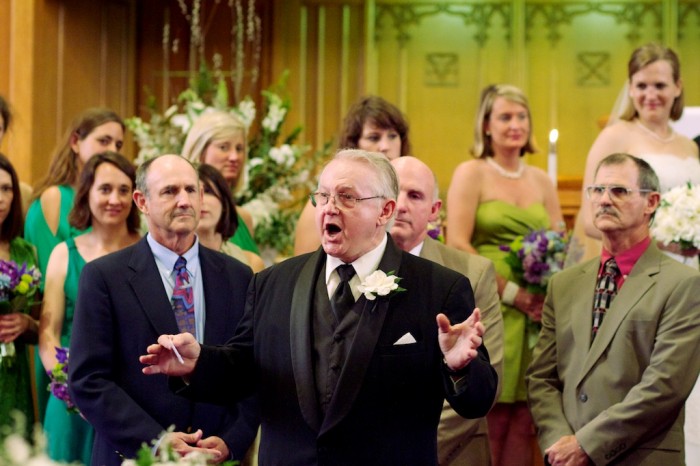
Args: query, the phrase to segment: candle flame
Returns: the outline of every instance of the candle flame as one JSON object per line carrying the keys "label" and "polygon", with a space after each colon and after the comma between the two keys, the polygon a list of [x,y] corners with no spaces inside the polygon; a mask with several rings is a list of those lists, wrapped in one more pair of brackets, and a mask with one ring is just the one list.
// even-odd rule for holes
{"label": "candle flame", "polygon": [[556,143],[558,139],[558,130],[556,129],[552,129],[549,134],[549,141],[552,143]]}

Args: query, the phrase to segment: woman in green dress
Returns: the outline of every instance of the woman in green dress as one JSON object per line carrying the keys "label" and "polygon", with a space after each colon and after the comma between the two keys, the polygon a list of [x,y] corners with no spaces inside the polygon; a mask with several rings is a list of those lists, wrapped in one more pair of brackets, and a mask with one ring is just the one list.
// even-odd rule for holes
{"label": "woman in green dress", "polygon": [[[0,366],[0,426],[10,423],[10,411],[17,410],[24,414],[28,427],[32,427],[34,418],[31,388],[30,372],[27,345],[36,343],[38,324],[27,308],[26,312],[17,312],[6,314],[0,314],[0,342],[6,344],[12,343],[16,351],[12,367]],[[22,218],[21,197],[17,174],[9,160],[0,153],[0,260],[6,261],[11,260],[18,264],[36,265],[36,253],[33,246],[21,237],[23,224]]]}
{"label": "woman in green dress", "polygon": [[[68,216],[73,205],[76,185],[83,166],[96,153],[107,151],[119,152],[123,145],[125,126],[120,117],[112,110],[100,108],[92,108],[83,112],[73,120],[54,152],[46,175],[35,187],[31,203],[25,219],[24,238],[36,247],[39,267],[45,278],[49,256],[56,245],[83,232],[70,226]],[[44,411],[49,397],[46,389],[48,379],[42,369],[38,353],[35,362],[35,371],[39,421],[43,423]]]}
{"label": "woman in green dress", "polygon": [[[181,155],[194,164],[209,164],[219,170],[226,180],[231,191],[235,194],[243,174],[246,158],[246,130],[241,120],[229,113],[221,111],[216,111],[203,114],[198,118],[188,132]],[[243,249],[259,255],[259,250],[253,238],[254,225],[251,214],[242,207],[237,206],[236,211],[239,225],[230,241]]]}
{"label": "woman in green dress", "polygon": [[447,244],[472,253],[482,255],[492,260],[496,268],[499,293],[501,297],[504,328],[504,374],[500,398],[488,416],[489,438],[494,466],[518,464],[527,466],[531,462],[534,429],[528,408],[525,386],[525,372],[531,358],[531,343],[536,336],[532,322],[540,322],[544,296],[531,294],[514,282],[511,269],[504,261],[506,254],[499,247],[534,229],[550,228],[563,229],[563,221],[556,190],[545,172],[538,168],[526,165],[521,158],[526,154],[534,152],[529,104],[521,89],[508,85],[492,85],[483,90],[475,124],[475,141],[472,150],[475,159],[460,164],[455,170],[448,193],[447,206],[448,227]]}
{"label": "woman in green dress", "polygon": [[239,220],[236,214],[236,205],[225,178],[216,168],[208,164],[200,164],[197,169],[203,192],[203,197],[200,220],[197,226],[197,234],[200,244],[228,255],[246,264],[256,273],[264,269],[264,264],[260,256],[241,248],[236,244],[229,241],[239,227]]}
{"label": "woman in green dress", "polygon": [[[81,231],[90,230],[74,238],[69,238],[55,247],[49,260],[45,284],[44,302],[40,319],[39,336],[39,348],[44,370],[51,371],[57,363],[56,347],[69,348],[70,342],[74,308],[80,273],[85,263],[135,243],[139,238],[139,217],[137,209],[133,205],[132,196],[135,183],[135,170],[132,164],[117,152],[104,152],[93,156],[86,164],[81,174],[74,205],[68,219],[71,226]],[[49,456],[55,460],[68,462],[79,461],[89,465],[95,431],[80,415],[68,412],[64,402],[51,395],[47,404],[44,427],[47,436]]]}

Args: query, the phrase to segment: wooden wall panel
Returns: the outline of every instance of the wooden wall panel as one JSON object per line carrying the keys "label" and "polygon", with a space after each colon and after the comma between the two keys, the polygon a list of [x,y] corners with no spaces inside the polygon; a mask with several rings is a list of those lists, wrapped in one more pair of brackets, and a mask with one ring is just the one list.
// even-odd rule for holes
{"label": "wooden wall panel", "polygon": [[105,0],[98,2],[87,0],[5,0],[10,6],[9,60],[6,71],[0,70],[8,83],[8,94],[16,114],[16,124],[9,142],[10,155],[22,179],[32,183],[44,175],[54,146],[73,117],[85,108],[93,106],[109,106],[125,117],[133,114],[134,60],[133,50],[134,34],[134,0]]}

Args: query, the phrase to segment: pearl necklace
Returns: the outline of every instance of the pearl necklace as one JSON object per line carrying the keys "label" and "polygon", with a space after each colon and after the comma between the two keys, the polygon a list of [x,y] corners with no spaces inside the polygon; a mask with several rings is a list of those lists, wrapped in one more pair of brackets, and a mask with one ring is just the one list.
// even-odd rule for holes
{"label": "pearl necklace", "polygon": [[495,168],[498,173],[502,176],[509,179],[518,179],[522,177],[525,168],[525,164],[520,159],[519,162],[518,170],[512,171],[507,170],[497,163],[492,157],[488,156],[486,158],[486,162],[490,165]]}
{"label": "pearl necklace", "polygon": [[647,127],[638,119],[636,119],[635,122],[642,130],[657,140],[663,143],[668,143],[674,140],[675,136],[675,133],[672,128],[668,127],[669,131],[670,131],[670,135],[664,138],[658,135],[658,134]]}

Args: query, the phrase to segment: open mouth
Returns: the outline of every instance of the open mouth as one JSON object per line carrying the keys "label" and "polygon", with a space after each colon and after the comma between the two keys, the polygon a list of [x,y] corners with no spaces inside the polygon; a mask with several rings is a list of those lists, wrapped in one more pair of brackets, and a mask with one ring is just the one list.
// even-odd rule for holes
{"label": "open mouth", "polygon": [[337,235],[341,232],[341,228],[338,225],[330,223],[325,225],[325,230],[328,236],[333,237]]}

